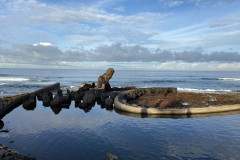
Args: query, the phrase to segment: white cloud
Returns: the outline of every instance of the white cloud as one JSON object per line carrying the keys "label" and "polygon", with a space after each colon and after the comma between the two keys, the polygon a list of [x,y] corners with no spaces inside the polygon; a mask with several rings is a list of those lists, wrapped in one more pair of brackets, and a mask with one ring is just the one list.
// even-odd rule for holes
{"label": "white cloud", "polygon": [[185,2],[181,1],[177,0],[178,1],[171,1],[166,3],[167,6],[171,7],[175,7],[183,4]]}
{"label": "white cloud", "polygon": [[53,46],[51,43],[47,42],[41,42],[33,44],[33,46],[40,46],[38,45],[45,46]]}

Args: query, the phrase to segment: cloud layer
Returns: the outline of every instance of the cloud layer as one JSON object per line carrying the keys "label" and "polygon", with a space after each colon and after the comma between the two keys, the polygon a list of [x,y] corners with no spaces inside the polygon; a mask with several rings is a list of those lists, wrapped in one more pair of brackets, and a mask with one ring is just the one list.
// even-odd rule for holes
{"label": "cloud layer", "polygon": [[10,49],[6,49],[0,48],[0,63],[18,63],[41,64],[50,64],[66,62],[92,62],[96,61],[119,62],[165,62],[176,61],[192,63],[193,62],[213,62],[211,61],[220,62],[240,62],[240,54],[237,52],[224,52],[226,51],[218,52],[213,52],[209,54],[205,54],[200,51],[193,51],[175,52],[164,50],[157,49],[153,51],[139,45],[133,45],[127,46],[120,43],[115,43],[117,44],[99,46],[94,49],[90,50],[81,49],[67,50],[62,51],[58,48],[47,43],[41,43],[37,45],[13,45]]}

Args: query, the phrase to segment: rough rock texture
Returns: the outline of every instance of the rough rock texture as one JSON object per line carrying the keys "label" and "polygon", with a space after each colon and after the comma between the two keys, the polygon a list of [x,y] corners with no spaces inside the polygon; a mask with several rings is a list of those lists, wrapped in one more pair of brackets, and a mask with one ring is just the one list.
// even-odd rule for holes
{"label": "rough rock texture", "polygon": [[0,145],[0,159],[3,160],[38,160],[35,158],[33,158],[25,156],[5,146],[1,144]]}
{"label": "rough rock texture", "polygon": [[22,105],[24,109],[29,110],[34,110],[36,107],[36,96],[34,95],[30,95],[27,100],[24,100],[23,105]]}
{"label": "rough rock texture", "polygon": [[85,91],[86,91],[90,89],[90,88],[94,88],[95,87],[95,83],[93,82],[89,82],[91,83],[82,83],[81,86],[77,87],[75,91],[80,91],[78,90]]}
{"label": "rough rock texture", "polygon": [[96,98],[94,93],[93,92],[89,92],[85,95],[84,95],[83,99],[83,103],[87,104],[91,104],[95,101],[95,97]]}
{"label": "rough rock texture", "polygon": [[109,68],[103,75],[99,76],[98,81],[97,88],[105,88],[106,91],[111,91],[111,87],[109,83],[109,81],[112,77],[114,73],[114,69],[113,68]]}
{"label": "rough rock texture", "polygon": [[118,157],[115,155],[111,153],[108,153],[105,159],[106,160],[118,160]]}
{"label": "rough rock texture", "polygon": [[105,99],[105,103],[108,107],[109,106],[113,105],[114,101],[110,98],[109,97]]}

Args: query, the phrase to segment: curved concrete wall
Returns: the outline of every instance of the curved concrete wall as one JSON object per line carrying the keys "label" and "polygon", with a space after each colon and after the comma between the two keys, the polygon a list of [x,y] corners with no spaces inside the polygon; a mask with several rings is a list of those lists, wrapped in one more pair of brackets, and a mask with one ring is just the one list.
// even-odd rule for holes
{"label": "curved concrete wall", "polygon": [[167,109],[152,108],[148,108],[140,106],[132,106],[126,102],[131,99],[135,99],[140,96],[146,93],[159,93],[163,91],[171,92],[175,92],[176,94],[177,90],[174,88],[140,88],[134,90],[126,91],[120,94],[116,97],[115,96],[114,104],[117,109],[128,112],[143,114],[198,114],[211,113],[222,112],[240,110],[240,104],[230,105],[217,106],[213,106],[198,108],[189,108],[175,109],[177,108],[172,109],[166,108]]}

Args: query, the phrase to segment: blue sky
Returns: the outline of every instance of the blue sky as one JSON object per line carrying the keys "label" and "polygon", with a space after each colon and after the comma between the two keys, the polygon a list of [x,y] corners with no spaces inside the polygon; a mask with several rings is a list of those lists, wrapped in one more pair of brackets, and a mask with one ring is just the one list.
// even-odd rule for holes
{"label": "blue sky", "polygon": [[86,1],[80,0],[0,0],[0,67],[9,68],[15,67],[46,68],[77,68],[81,69],[88,68],[102,68],[113,67],[119,69],[143,69],[166,70],[230,70],[240,71],[240,0],[100,0],[90,0]]}

